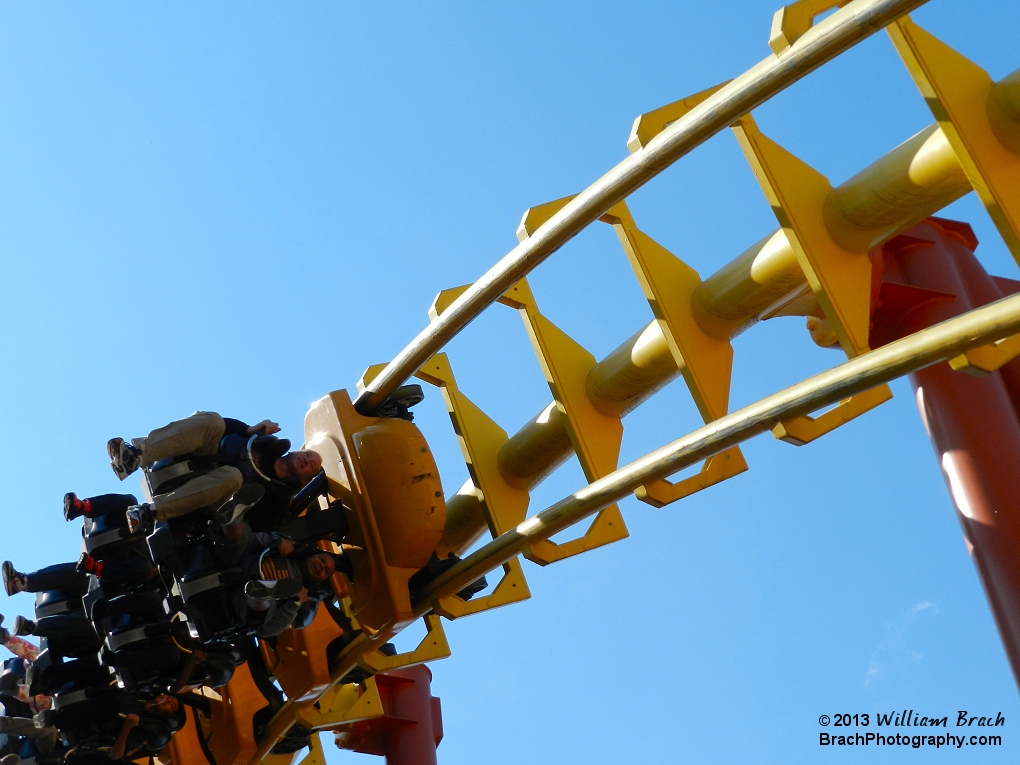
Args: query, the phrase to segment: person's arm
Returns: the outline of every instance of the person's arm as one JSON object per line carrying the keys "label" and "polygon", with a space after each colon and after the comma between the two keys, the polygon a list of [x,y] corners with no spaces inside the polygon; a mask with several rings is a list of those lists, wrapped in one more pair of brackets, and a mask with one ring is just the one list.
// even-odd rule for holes
{"label": "person's arm", "polygon": [[140,719],[138,714],[132,713],[126,715],[120,731],[116,740],[109,754],[109,758],[115,762],[120,760],[124,757],[128,737],[132,729],[139,724]]}
{"label": "person's arm", "polygon": [[28,698],[28,703],[33,712],[37,712],[52,708],[52,697],[45,694],[38,694]]}
{"label": "person's arm", "polygon": [[224,435],[239,435],[244,437],[248,437],[256,434],[264,436],[272,435],[281,431],[281,429],[278,423],[268,419],[263,420],[251,426],[239,420],[231,418],[224,418],[225,426],[225,431]]}
{"label": "person's arm", "polygon": [[[208,717],[211,716],[211,705],[208,698],[193,692],[190,692],[177,695],[179,702],[184,705],[196,708],[202,712]],[[181,718],[179,727],[183,727],[185,720]]]}
{"label": "person's arm", "polygon": [[252,535],[252,545],[264,549],[270,549],[275,551],[279,551],[284,554],[280,549],[280,544],[285,540],[279,534],[268,532],[254,532]]}
{"label": "person's arm", "polygon": [[230,418],[224,418],[225,427],[224,436],[235,435],[245,437],[249,435],[248,431],[250,426],[246,423],[236,419]]}
{"label": "person's arm", "polygon": [[206,653],[196,648],[190,655],[174,683],[169,687],[169,694],[175,694],[180,693],[188,684],[191,674],[199,663],[207,658]]}
{"label": "person's arm", "polygon": [[264,420],[248,428],[248,434],[253,435],[257,434],[263,436],[269,436],[280,432],[281,429],[279,424],[269,419],[264,419]]}
{"label": "person's arm", "polygon": [[296,547],[296,543],[292,540],[282,537],[280,537],[276,547],[277,552],[281,555],[286,557],[292,554]]}

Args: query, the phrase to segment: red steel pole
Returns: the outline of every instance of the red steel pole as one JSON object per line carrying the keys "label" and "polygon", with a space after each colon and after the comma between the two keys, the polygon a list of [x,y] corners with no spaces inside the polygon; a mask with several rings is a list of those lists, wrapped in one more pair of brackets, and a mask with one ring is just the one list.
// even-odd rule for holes
{"label": "red steel pole", "polygon": [[431,695],[431,671],[422,664],[375,675],[383,705],[384,715],[354,724],[337,735],[337,746],[362,753],[384,756],[387,765],[437,765],[436,749],[443,737],[440,699]]}
{"label": "red steel pole", "polygon": [[[910,375],[921,417],[934,448],[969,550],[984,588],[1018,686],[1020,683],[1020,464],[1020,358],[981,378],[952,370],[946,361]],[[972,253],[978,243],[969,225],[931,218],[892,240],[872,256],[875,267],[871,340],[872,348],[1020,291],[1020,283],[989,276]]]}

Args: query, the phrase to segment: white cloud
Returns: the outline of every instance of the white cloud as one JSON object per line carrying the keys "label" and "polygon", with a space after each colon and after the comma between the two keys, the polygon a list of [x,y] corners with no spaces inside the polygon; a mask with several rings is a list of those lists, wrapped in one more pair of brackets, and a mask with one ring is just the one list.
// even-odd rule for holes
{"label": "white cloud", "polygon": [[924,656],[918,651],[908,646],[906,638],[908,631],[924,613],[939,614],[937,606],[929,601],[919,601],[904,612],[898,620],[887,625],[883,638],[876,649],[869,658],[868,665],[863,684],[869,686],[896,670],[901,669],[906,662],[920,662]]}

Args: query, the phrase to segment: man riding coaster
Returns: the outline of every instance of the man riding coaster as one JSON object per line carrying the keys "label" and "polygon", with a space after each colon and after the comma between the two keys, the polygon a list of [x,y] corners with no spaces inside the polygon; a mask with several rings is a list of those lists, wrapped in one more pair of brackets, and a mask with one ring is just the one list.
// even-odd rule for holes
{"label": "man riding coaster", "polygon": [[327,552],[289,540],[276,534],[252,531],[242,515],[232,522],[223,524],[211,534],[217,556],[225,567],[240,567],[249,577],[242,596],[235,599],[235,608],[241,618],[249,624],[257,624],[256,635],[263,638],[274,636],[292,626],[299,629],[310,623],[320,602],[333,596],[328,581],[338,570],[352,575],[352,567],[346,555]]}
{"label": "man riding coaster", "polygon": [[[108,441],[108,452],[114,472],[122,480],[141,467],[148,467],[162,460],[192,454],[200,458],[214,458],[218,466],[210,471],[192,478],[174,490],[155,495],[151,503],[132,506],[126,513],[132,533],[154,521],[176,518],[208,506],[216,506],[224,502],[246,483],[256,483],[266,488],[267,500],[273,499],[278,507],[285,511],[293,491],[314,477],[322,468],[321,456],[310,450],[289,452],[290,441],[270,437],[281,429],[277,423],[266,419],[254,426],[210,412],[197,412],[190,417],[171,423],[129,443],[119,437]],[[227,436],[236,436],[235,441],[246,450],[233,454],[221,453],[221,444]]]}

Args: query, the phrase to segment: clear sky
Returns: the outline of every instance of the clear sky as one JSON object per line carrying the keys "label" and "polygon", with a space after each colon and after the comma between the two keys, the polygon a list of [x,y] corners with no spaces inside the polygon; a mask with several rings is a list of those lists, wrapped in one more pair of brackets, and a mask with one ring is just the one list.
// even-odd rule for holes
{"label": "clear sky", "polygon": [[[531,205],[577,192],[626,155],[625,142],[634,116],[735,76],[763,58],[775,1],[537,3],[6,3],[0,7],[0,236],[4,267],[0,304],[4,555],[26,570],[76,557],[79,529],[60,517],[60,497],[119,490],[103,448],[111,436],[133,437],[200,408],[250,420],[274,417],[297,441],[308,404],[332,389],[352,387],[367,365],[388,360],[425,325],[427,307],[438,290],[471,282],[514,245],[519,215]],[[1018,693],[906,382],[898,382],[893,402],[801,450],[763,436],[745,447],[749,473],[661,511],[629,499],[622,505],[632,536],[623,542],[544,569],[525,563],[533,600],[447,626],[454,657],[431,666],[444,711],[443,763],[623,762],[760,763],[1009,762],[1020,753]],[[885,36],[879,34],[755,112],[763,130],[838,184],[933,120]],[[631,198],[640,227],[706,276],[776,227],[775,220],[731,134],[717,136]],[[531,285],[544,312],[600,359],[651,318],[611,229],[598,224],[535,271]],[[511,433],[546,404],[549,394],[516,315],[497,305],[448,348],[462,389]],[[932,753],[904,750],[818,751],[818,715],[908,709],[953,716],[959,710],[1005,715],[1004,748]],[[759,325],[736,340],[732,404],[741,406],[841,360],[811,344],[800,319]],[[1019,66],[1015,1],[932,0],[914,19],[1000,78]],[[685,388],[677,382],[627,419],[623,458],[626,462],[691,430],[699,420]],[[418,415],[451,492],[466,476],[440,397],[432,392]],[[974,225],[982,261],[992,273],[1019,278],[1005,248],[972,194],[943,213]],[[534,492],[531,508],[539,510],[583,484],[581,471],[570,463]],[[2,605],[7,618],[32,612],[31,597],[22,594]],[[330,763],[362,757],[336,751],[326,737]]]}

